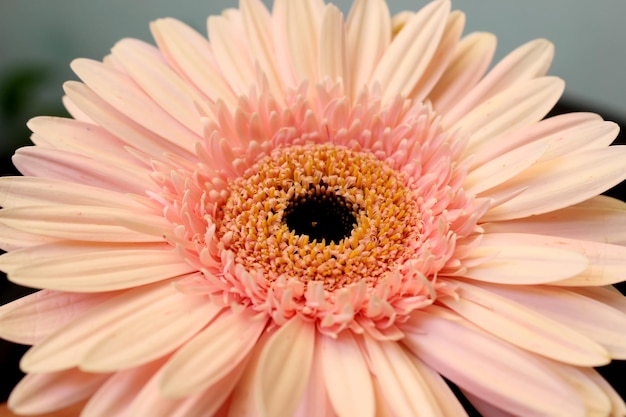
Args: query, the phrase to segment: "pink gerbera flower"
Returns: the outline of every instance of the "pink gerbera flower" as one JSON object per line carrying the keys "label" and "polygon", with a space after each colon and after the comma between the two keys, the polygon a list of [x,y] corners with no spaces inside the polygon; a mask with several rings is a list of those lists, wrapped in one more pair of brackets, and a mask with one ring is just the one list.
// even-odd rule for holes
{"label": "pink gerbera flower", "polygon": [[8,401],[17,414],[44,413],[88,398],[82,416],[462,416],[466,413],[442,377],[454,382],[486,416],[626,416],[624,401],[592,368],[626,356],[626,302],[611,285],[623,279],[626,266],[626,204],[598,194],[626,179],[625,148],[609,147],[619,128],[593,114],[579,113],[543,119],[562,94],[563,81],[545,74],[552,60],[553,46],[543,39],[521,46],[488,71],[496,39],[489,33],[462,34],[465,17],[445,0],[433,1],[417,13],[405,12],[391,18],[383,0],[356,0],[346,20],[335,6],[316,0],[276,0],[271,13],[257,0],[242,0],[240,8],[208,19],[208,40],[178,20],[162,19],[151,24],[157,47],[130,38],[120,41],[102,63],[80,58],[71,65],[83,82],[67,82],[65,103],[74,119],[42,117],[30,121],[35,146],[18,149],[13,162],[24,175],[0,180],[2,268],[13,282],[43,290],[0,308],[0,336],[32,346],[20,364],[27,373]]}

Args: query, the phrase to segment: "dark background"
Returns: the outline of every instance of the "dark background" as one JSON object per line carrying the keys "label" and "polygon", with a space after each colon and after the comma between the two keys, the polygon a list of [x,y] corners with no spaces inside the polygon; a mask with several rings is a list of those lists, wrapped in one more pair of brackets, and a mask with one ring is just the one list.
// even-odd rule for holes
{"label": "dark background", "polygon": [[[28,117],[25,111],[29,103],[28,96],[29,89],[37,84],[37,77],[42,74],[33,73],[19,75],[24,78],[11,89],[0,89],[0,113],[4,118],[6,136],[0,140],[11,140],[15,143],[26,144],[29,133],[25,127],[25,122]],[[20,371],[18,365],[19,360],[28,347],[11,343],[0,339],[0,402],[5,402],[12,388],[23,375]],[[550,115],[580,111],[589,111],[600,114],[607,120],[615,121],[622,127],[622,131],[616,140],[614,144],[626,144],[626,119],[610,112],[587,106],[583,103],[561,100]],[[615,361],[608,365],[597,369],[620,394],[622,398],[626,398],[626,361]],[[9,283],[4,275],[0,273],[0,305],[32,292],[32,290]],[[17,175],[18,173],[11,164],[10,155],[0,155],[0,175]],[[605,193],[606,194],[626,201],[626,181]],[[63,110],[59,108],[48,108],[34,114],[52,114],[63,115]],[[626,284],[621,284],[617,286],[622,293],[626,293]],[[471,411],[472,415],[478,415],[465,400],[464,405]]]}

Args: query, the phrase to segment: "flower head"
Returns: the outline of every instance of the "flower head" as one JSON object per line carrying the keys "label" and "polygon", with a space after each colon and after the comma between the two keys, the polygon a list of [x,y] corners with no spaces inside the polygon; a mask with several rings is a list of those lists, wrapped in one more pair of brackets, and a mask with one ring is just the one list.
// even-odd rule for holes
{"label": "flower head", "polygon": [[418,12],[391,16],[383,0],[356,0],[346,19],[335,6],[318,1],[276,0],[271,13],[257,0],[241,0],[241,8],[208,18],[208,39],[173,18],[155,21],[151,27],[157,47],[132,39],[121,40],[102,62],[80,59],[71,65],[83,82],[67,82],[65,103],[73,119],[42,117],[30,121],[35,146],[18,150],[13,162],[24,175],[0,180],[1,266],[12,281],[42,290],[0,308],[0,336],[33,346],[20,363],[28,374],[11,395],[10,405],[20,413],[42,413],[88,398],[83,415],[258,416],[457,416],[465,413],[442,376],[456,384],[485,415],[625,415],[626,405],[593,368],[626,357],[626,302],[611,285],[622,280],[626,264],[626,204],[598,194],[626,179],[625,148],[608,146],[617,134],[617,126],[593,114],[579,113],[543,119],[562,93],[563,81],[546,75],[554,52],[549,41],[537,40],[521,46],[488,71],[495,47],[495,36],[483,32],[462,36],[464,17],[445,0],[435,0]]}

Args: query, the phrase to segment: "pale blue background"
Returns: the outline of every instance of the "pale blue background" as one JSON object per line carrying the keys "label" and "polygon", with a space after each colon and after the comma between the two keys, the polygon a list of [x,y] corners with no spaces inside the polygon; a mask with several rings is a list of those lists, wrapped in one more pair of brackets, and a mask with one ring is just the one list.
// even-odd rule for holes
{"label": "pale blue background", "polygon": [[[556,58],[551,73],[564,78],[567,83],[566,96],[597,106],[619,117],[626,115],[626,28],[623,21],[626,14],[626,0],[529,0],[516,2],[501,0],[453,1],[453,7],[465,11],[467,15],[466,32],[481,30],[493,32],[499,37],[498,56],[529,40],[538,37],[548,38],[556,44]],[[44,64],[53,69],[40,99],[59,101],[61,94],[61,82],[74,77],[67,66],[74,57],[102,58],[116,41],[123,37],[135,37],[151,41],[147,23],[159,17],[170,16],[179,18],[205,33],[206,15],[218,13],[226,7],[236,7],[237,0],[214,2],[206,0],[124,0],[90,1],[68,0],[0,0],[0,77],[12,68],[25,64]],[[417,10],[426,0],[392,1],[390,7],[394,13],[406,9]],[[351,1],[335,1],[346,12]]]}

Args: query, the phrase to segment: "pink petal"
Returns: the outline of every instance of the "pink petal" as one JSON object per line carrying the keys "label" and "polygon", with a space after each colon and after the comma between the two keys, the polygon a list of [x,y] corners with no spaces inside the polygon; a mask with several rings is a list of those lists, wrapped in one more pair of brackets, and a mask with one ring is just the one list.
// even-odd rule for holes
{"label": "pink petal", "polygon": [[519,417],[515,415],[504,411],[492,404],[464,390],[462,390],[463,395],[467,398],[480,414],[480,416],[485,417]]}
{"label": "pink petal", "polygon": [[312,323],[303,321],[297,315],[271,335],[260,356],[254,391],[257,405],[260,416],[291,416],[297,408],[307,385],[312,366],[315,341],[315,327]]}
{"label": "pink petal", "polygon": [[58,330],[59,328],[85,313],[92,308],[113,297],[116,293],[90,294],[67,293],[42,290],[1,306],[0,307],[0,338],[23,344],[34,345]]}
{"label": "pink petal", "polygon": [[451,59],[437,83],[428,95],[428,99],[432,102],[435,110],[440,114],[446,114],[451,106],[468,93],[477,83],[488,69],[496,49],[496,37],[490,33],[472,33],[460,40]]}
{"label": "pink petal", "polygon": [[376,377],[383,395],[388,406],[393,415],[405,416],[444,416],[435,397],[431,391],[427,383],[401,346],[396,341],[379,341],[366,336],[364,338],[372,373]]}
{"label": "pink petal", "polygon": [[115,191],[143,195],[147,190],[156,188],[154,184],[149,178],[145,170],[140,170],[128,165],[121,166],[112,164],[106,159],[101,161],[79,155],[57,150],[40,147],[25,147],[17,150],[13,158],[13,162],[17,169],[25,176],[44,177],[51,179],[62,180]]}
{"label": "pink petal", "polygon": [[402,329],[407,333],[403,343],[418,357],[461,388],[483,399],[487,399],[509,413],[522,416],[543,416],[552,415],[583,416],[584,408],[575,391],[566,385],[536,357],[486,334],[461,324],[461,320],[451,321],[438,315],[414,312],[411,320]]}
{"label": "pink petal", "polygon": [[454,124],[475,108],[497,94],[515,85],[523,85],[526,81],[545,75],[551,64],[554,54],[554,46],[548,41],[544,39],[537,39],[521,46],[509,54],[502,60],[475,86],[470,91],[455,102],[453,107],[446,111],[445,121],[450,125]]}
{"label": "pink petal", "polygon": [[391,41],[390,15],[386,1],[377,0],[355,0],[351,8],[347,20],[347,61],[350,66],[351,77],[348,91],[352,97],[356,97],[359,92],[368,82],[372,73]]}
{"label": "pink petal", "polygon": [[508,342],[521,348],[558,361],[578,366],[601,366],[610,362],[610,356],[604,348],[589,338],[556,321],[551,320],[519,304],[474,285],[458,281],[449,281],[458,287],[459,298],[441,297],[440,302],[486,331]]}
{"label": "pink petal", "polygon": [[330,401],[338,417],[351,417],[355,416],[368,417],[374,417],[376,408],[371,377],[366,360],[354,336],[348,331],[343,331],[335,339],[322,334],[319,347],[325,382]]}
{"label": "pink petal", "polygon": [[24,377],[13,390],[8,401],[9,408],[19,414],[41,414],[62,409],[70,405],[78,402],[90,396],[105,382],[110,374],[89,374],[73,369],[63,371],[39,374],[29,374]]}
{"label": "pink petal", "polygon": [[[40,205],[5,209],[0,212],[0,222],[12,228],[55,238],[80,241],[107,242],[163,242],[163,234],[168,233],[172,228],[163,217],[153,214],[139,213],[137,209],[131,209],[107,207],[71,205]],[[145,231],[151,231],[150,234],[140,233],[120,225],[125,222],[132,223],[142,223]]]}
{"label": "pink petal", "polygon": [[[69,252],[63,255],[51,256],[47,245],[27,248],[0,256],[0,265],[5,270],[13,262],[14,267],[10,269],[9,275],[10,281],[26,286],[76,292],[97,292],[118,290],[152,283],[194,272],[194,268],[181,259],[170,245],[148,245],[137,244],[133,245],[92,246],[88,245],[77,245],[70,249],[69,245],[62,247]],[[22,259],[29,258],[34,260],[29,263],[17,262],[18,255]]]}
{"label": "pink petal", "polygon": [[511,288],[507,286],[482,284],[482,287],[487,288],[491,291],[523,305],[552,320],[557,321],[586,336],[603,346],[614,359],[626,359],[626,314],[592,298],[587,297],[565,289],[545,286],[539,287],[519,287]]}
{"label": "pink petal", "polygon": [[172,398],[178,398],[196,393],[207,388],[221,380],[248,356],[266,325],[266,319],[254,316],[255,312],[246,309],[238,313],[230,311],[225,312],[178,351],[173,356],[164,367],[161,383],[161,388],[165,396]]}
{"label": "pink petal", "polygon": [[626,179],[626,166],[623,162],[626,157],[626,146],[614,146],[601,149],[597,149],[568,155],[558,159],[536,164],[519,175],[484,194],[483,196],[496,199],[501,195],[508,194],[515,190],[525,189],[525,191],[503,204],[489,210],[482,219],[485,221],[508,220],[546,213],[579,203],[596,195],[608,189]]}
{"label": "pink petal", "polygon": [[216,62],[208,40],[189,26],[175,19],[166,18],[154,21],[150,26],[152,33],[159,48],[168,59],[171,65],[175,67],[179,73],[183,74],[202,94],[214,101],[221,100],[230,108],[234,108],[237,102],[237,98],[222,74]]}
{"label": "pink petal", "polygon": [[0,250],[7,251],[12,251],[27,247],[42,245],[56,241],[56,239],[26,232],[9,227],[0,223]]}
{"label": "pink petal", "polygon": [[408,96],[428,66],[437,49],[440,40],[450,11],[450,2],[446,0],[432,2],[416,13],[397,36],[393,40],[378,63],[370,80],[370,86],[379,83],[383,90],[383,101],[389,101],[399,95]]}

